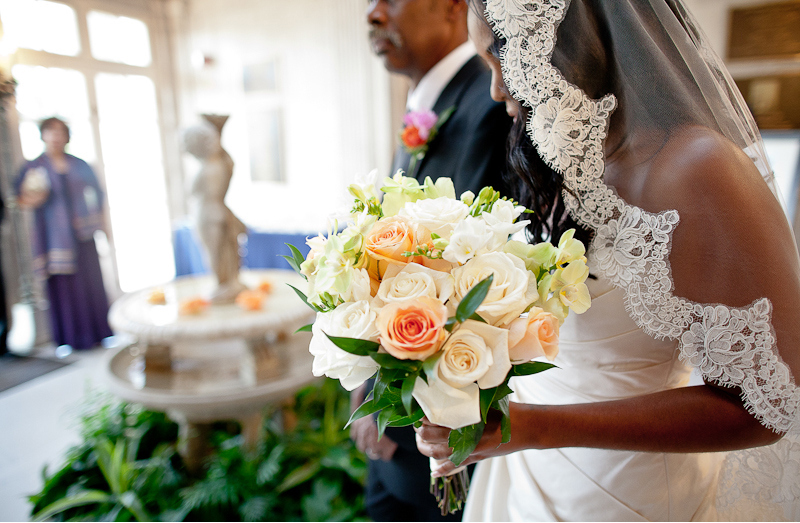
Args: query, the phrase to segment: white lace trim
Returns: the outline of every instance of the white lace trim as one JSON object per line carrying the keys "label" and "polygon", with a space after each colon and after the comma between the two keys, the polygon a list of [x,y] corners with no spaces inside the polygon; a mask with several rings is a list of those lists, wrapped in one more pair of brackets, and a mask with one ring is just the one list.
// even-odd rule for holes
{"label": "white lace trim", "polygon": [[705,378],[721,385],[740,387],[746,407],[767,427],[782,433],[800,425],[796,422],[800,409],[800,389],[794,383],[789,369],[779,356],[771,323],[771,304],[765,297],[744,308],[699,304],[674,296],[668,257],[673,231],[680,221],[676,210],[653,214],[622,201],[603,181],[604,167],[603,147],[610,115],[616,106],[616,98],[610,94],[599,100],[592,100],[581,90],[568,82],[550,62],[555,43],[556,28],[566,13],[569,0],[488,0],[486,14],[495,31],[508,42],[501,52],[503,74],[511,94],[531,108],[528,133],[544,161],[563,176],[566,185],[576,196],[563,192],[566,204],[576,222],[597,231],[590,249],[599,274],[626,291],[626,306],[633,320],[649,335],[678,340],[682,358],[699,368]]}

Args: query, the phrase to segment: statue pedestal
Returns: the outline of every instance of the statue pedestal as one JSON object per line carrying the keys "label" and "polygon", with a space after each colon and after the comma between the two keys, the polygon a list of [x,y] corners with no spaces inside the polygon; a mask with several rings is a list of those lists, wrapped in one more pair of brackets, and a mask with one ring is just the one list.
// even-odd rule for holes
{"label": "statue pedestal", "polygon": [[263,280],[271,281],[272,290],[260,311],[245,311],[234,305],[212,305],[198,315],[184,316],[178,314],[179,303],[189,298],[204,297],[213,290],[216,281],[210,276],[180,278],[162,287],[167,304],[157,305],[148,302],[152,288],[123,296],[112,307],[108,318],[114,330],[134,335],[136,344],[109,354],[106,367],[107,382],[111,392],[127,401],[143,404],[146,408],[165,412],[181,426],[180,449],[190,470],[199,468],[208,449],[207,438],[210,423],[231,419],[240,422],[246,441],[255,445],[262,425],[261,412],[268,403],[282,400],[315,379],[311,373],[312,356],[308,352],[310,333],[292,334],[300,327],[313,321],[314,314],[285,283],[300,287],[304,282],[295,272],[275,270],[241,272],[240,280],[253,289]]}

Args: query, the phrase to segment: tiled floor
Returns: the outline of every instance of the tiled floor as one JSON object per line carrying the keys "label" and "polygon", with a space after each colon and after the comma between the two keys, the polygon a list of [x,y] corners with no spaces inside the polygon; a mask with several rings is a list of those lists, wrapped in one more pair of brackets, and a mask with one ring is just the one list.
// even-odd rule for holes
{"label": "tiled floor", "polygon": [[[27,500],[27,496],[38,491],[42,485],[41,471],[45,465],[49,465],[51,471],[58,467],[67,449],[79,441],[75,420],[75,413],[89,387],[103,389],[102,367],[106,350],[96,349],[74,353],[65,359],[74,363],[0,393],[0,521],[26,521],[30,519],[30,505]],[[55,357],[53,347],[36,351],[36,356]]]}

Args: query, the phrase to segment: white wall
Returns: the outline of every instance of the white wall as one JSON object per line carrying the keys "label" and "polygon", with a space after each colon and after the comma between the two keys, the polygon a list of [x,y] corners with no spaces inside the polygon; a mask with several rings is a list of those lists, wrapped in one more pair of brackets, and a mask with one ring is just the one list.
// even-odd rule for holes
{"label": "white wall", "polygon": [[[173,5],[176,30],[183,33],[178,46],[183,126],[194,123],[197,114],[206,112],[232,115],[223,131],[223,145],[235,161],[235,171],[227,201],[236,214],[251,227],[258,229],[309,232],[323,229],[327,215],[344,200],[346,184],[358,173],[365,173],[376,167],[388,173],[393,145],[390,121],[389,77],[369,50],[364,0],[226,0],[186,0],[181,4]],[[265,95],[263,103],[280,105],[283,111],[285,183],[250,182],[246,114],[253,103],[259,104],[258,95],[245,95],[243,87],[243,67],[277,59],[279,83],[277,95]],[[193,54],[206,56],[214,62],[199,69],[186,66]],[[196,172],[197,165],[187,162],[188,176]]]}

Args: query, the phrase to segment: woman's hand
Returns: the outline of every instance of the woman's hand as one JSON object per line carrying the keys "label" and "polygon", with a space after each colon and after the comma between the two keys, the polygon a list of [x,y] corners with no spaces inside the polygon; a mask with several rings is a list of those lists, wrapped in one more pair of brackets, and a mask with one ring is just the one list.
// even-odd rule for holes
{"label": "woman's hand", "polygon": [[36,191],[22,190],[20,193],[18,200],[18,204],[25,209],[35,209],[41,206],[49,198],[49,190]]}
{"label": "woman's hand", "polygon": [[[420,428],[415,428],[416,434],[417,447],[423,455],[439,460],[444,460],[437,469],[432,471],[432,477],[444,477],[457,468],[452,462],[447,459],[451,454],[453,450],[449,445],[449,437],[451,429],[433,424],[426,418],[422,420],[423,424]],[[512,447],[511,442],[502,445],[502,437],[500,427],[500,412],[491,411],[482,436],[474,451],[460,466],[466,466],[491,457],[495,457],[511,453],[518,449]]]}

